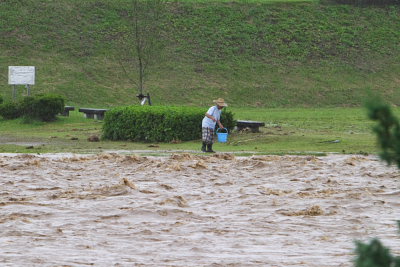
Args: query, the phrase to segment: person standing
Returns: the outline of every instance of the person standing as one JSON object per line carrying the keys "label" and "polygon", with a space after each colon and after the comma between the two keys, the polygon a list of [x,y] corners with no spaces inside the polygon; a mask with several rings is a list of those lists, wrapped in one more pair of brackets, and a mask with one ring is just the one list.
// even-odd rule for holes
{"label": "person standing", "polygon": [[224,128],[220,121],[221,114],[223,108],[228,106],[222,98],[218,98],[217,100],[212,100],[215,104],[214,106],[210,107],[208,111],[205,113],[205,116],[202,121],[202,144],[201,151],[206,152],[214,152],[212,148],[214,140],[214,133],[215,127],[217,123],[220,128]]}

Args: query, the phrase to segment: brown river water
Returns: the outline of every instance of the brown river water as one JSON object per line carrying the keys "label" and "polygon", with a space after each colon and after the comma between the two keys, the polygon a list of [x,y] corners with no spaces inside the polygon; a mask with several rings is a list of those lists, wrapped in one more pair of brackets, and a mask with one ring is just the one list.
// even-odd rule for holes
{"label": "brown river water", "polygon": [[353,266],[355,240],[367,241],[376,236],[396,255],[400,255],[400,240],[396,220],[400,220],[400,171],[395,167],[390,167],[373,156],[346,155],[312,156],[268,156],[236,157],[230,153],[201,156],[186,154],[175,154],[165,157],[150,157],[116,154],[83,155],[63,154],[30,155],[26,154],[0,154],[0,266],[283,266]]}

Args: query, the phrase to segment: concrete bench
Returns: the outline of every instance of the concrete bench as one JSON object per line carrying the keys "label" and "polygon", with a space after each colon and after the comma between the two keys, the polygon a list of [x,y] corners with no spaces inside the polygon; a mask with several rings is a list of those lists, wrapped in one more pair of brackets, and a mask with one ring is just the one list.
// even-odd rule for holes
{"label": "concrete bench", "polygon": [[79,108],[79,112],[80,112],[84,113],[85,117],[85,118],[89,118],[93,119],[102,120],[104,119],[104,115],[107,110],[108,109],[102,109],[84,108]]}
{"label": "concrete bench", "polygon": [[246,128],[250,128],[252,132],[259,132],[259,127],[261,126],[265,126],[265,122],[251,121],[238,120],[236,126],[237,126],[237,130],[240,131]]}
{"label": "concrete bench", "polygon": [[73,106],[66,106],[65,105],[64,110],[61,114],[63,116],[69,116],[69,112],[72,111],[76,110],[75,109],[75,107]]}

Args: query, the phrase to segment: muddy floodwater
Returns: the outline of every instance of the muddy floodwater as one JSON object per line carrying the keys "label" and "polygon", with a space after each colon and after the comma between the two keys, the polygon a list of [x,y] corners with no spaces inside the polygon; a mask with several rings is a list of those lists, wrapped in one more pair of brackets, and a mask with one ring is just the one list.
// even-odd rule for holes
{"label": "muddy floodwater", "polygon": [[400,255],[400,240],[396,220],[400,220],[400,173],[396,167],[389,167],[374,156],[345,155],[313,156],[268,156],[236,157],[230,153],[202,156],[179,154],[163,157],[150,157],[116,154],[83,155],[55,154],[32,155],[24,154],[0,154],[0,266],[280,266],[308,266],[353,266],[355,240],[367,241],[376,236],[396,255]]}

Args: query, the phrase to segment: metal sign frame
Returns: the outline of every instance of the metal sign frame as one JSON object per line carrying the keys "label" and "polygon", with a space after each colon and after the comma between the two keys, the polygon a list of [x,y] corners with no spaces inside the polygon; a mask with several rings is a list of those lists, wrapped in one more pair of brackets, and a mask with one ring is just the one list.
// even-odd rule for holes
{"label": "metal sign frame", "polygon": [[27,95],[30,96],[30,85],[34,85],[35,83],[35,66],[9,66],[8,79],[8,84],[13,86],[13,97],[14,101],[16,98],[17,88],[16,90],[16,85],[25,85],[27,89]]}

